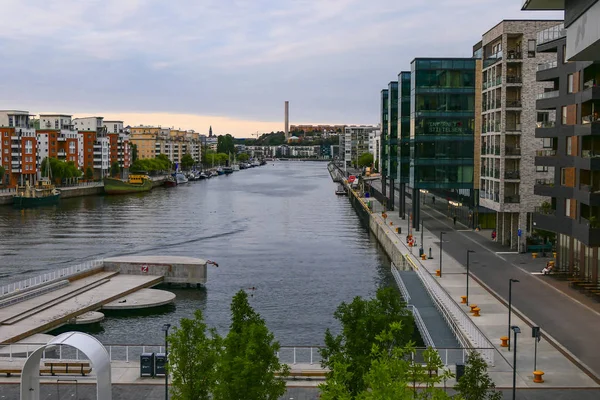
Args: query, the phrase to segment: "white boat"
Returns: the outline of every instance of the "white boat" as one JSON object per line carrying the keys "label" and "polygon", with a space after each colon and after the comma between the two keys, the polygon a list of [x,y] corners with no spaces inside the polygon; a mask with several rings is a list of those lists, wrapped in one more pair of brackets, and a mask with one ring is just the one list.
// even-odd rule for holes
{"label": "white boat", "polygon": [[178,172],[174,174],[178,185],[181,184],[186,183],[188,182],[188,178],[183,173],[179,172]]}

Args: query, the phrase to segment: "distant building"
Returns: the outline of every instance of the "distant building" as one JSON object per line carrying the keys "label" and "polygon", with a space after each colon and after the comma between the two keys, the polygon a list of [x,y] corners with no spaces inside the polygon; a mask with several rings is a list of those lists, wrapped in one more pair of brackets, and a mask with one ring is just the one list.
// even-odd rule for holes
{"label": "distant building", "polygon": [[369,133],[369,151],[373,156],[373,161],[374,167],[378,170],[380,170],[380,160],[381,130],[377,129]]}
{"label": "distant building", "polygon": [[124,131],[123,121],[104,121],[103,124],[106,129],[110,144],[109,156],[111,166],[114,162],[118,162],[120,169],[127,171],[131,164],[130,145],[130,138],[128,133]]}
{"label": "distant building", "polygon": [[73,162],[76,167],[80,168],[80,157],[79,136],[77,132],[74,128],[71,115],[61,114],[41,114],[39,120],[39,129],[36,130],[38,137],[38,148],[39,164],[44,158],[49,157],[58,159],[62,161]]}
{"label": "distant building", "polygon": [[38,164],[37,157],[37,142],[36,133],[31,118],[33,117],[28,111],[8,110],[0,110],[0,138],[1,164],[5,169],[5,174],[3,181],[5,185],[13,187],[27,183],[34,183],[37,177]]}
{"label": "distant building", "polygon": [[73,119],[74,128],[79,134],[79,148],[83,150],[79,152],[79,164],[84,172],[89,168],[93,169],[95,178],[101,178],[109,174],[110,162],[110,140],[103,122],[103,117],[87,117],[83,118],[77,118]]}
{"label": "distant building", "polygon": [[359,158],[365,153],[369,153],[369,141],[370,135],[379,130],[379,126],[367,125],[351,125],[345,127],[344,134],[339,136],[340,155],[343,159],[345,166],[357,168]]}

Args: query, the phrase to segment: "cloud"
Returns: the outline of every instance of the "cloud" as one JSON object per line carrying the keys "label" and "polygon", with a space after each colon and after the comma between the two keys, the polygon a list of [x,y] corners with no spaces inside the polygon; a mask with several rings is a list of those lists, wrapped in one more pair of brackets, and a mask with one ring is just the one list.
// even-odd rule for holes
{"label": "cloud", "polygon": [[0,103],[3,108],[59,109],[72,113],[97,110],[174,115],[209,115],[246,121],[275,121],[281,119],[281,103],[290,99],[294,122],[318,121],[372,123],[379,122],[379,91],[402,70],[408,69],[412,58],[430,56],[471,56],[471,47],[487,30],[504,18],[562,17],[556,13],[520,12],[520,0],[442,0],[438,1],[338,0],[142,0],[4,0],[2,5],[5,18],[0,26],[0,46],[4,54],[0,69],[0,89],[4,95]]}

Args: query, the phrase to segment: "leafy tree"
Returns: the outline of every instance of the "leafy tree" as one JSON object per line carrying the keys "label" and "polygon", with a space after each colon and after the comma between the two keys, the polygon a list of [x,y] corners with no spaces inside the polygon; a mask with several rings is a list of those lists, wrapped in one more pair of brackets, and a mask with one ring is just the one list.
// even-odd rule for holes
{"label": "leafy tree", "polygon": [[195,163],[195,161],[193,157],[188,153],[186,153],[182,158],[181,162],[182,166],[184,169],[188,169],[192,167]]}
{"label": "leafy tree", "polygon": [[289,374],[289,366],[280,363],[276,354],[280,348],[279,343],[274,340],[274,336],[268,329],[263,319],[253,309],[248,302],[248,295],[241,289],[233,298],[231,305],[231,316],[232,320],[229,332],[223,342],[223,349],[217,367],[216,385],[213,394],[214,400],[239,400],[242,393],[245,400],[276,400],[286,392],[286,385],[283,378]]}
{"label": "leafy tree", "polygon": [[322,400],[345,400],[358,399],[362,400],[397,399],[451,399],[442,389],[435,386],[451,376],[451,372],[443,368],[443,364],[437,352],[430,348],[423,353],[424,365],[419,362],[413,362],[415,351],[412,341],[402,346],[396,346],[395,335],[403,330],[401,322],[393,322],[388,329],[376,335],[370,354],[371,362],[369,368],[362,377],[365,386],[355,394],[350,391],[350,383],[358,377],[349,371],[350,365],[343,361],[336,361],[334,369],[324,384],[319,385]]}
{"label": "leafy tree", "polygon": [[88,180],[92,180],[94,177],[94,173],[92,168],[88,166],[85,172],[85,178]]}
{"label": "leafy tree", "polygon": [[117,161],[116,161],[111,164],[111,168],[110,173],[112,177],[118,177],[121,171],[119,164]]}
{"label": "leafy tree", "polygon": [[369,153],[364,153],[359,157],[358,162],[359,167],[368,167],[372,165],[374,160],[373,154]]}
{"label": "leafy tree", "polygon": [[227,154],[231,153],[233,154],[235,153],[235,149],[234,138],[229,134],[225,134],[227,135],[220,135],[217,140],[217,153],[222,153]]}
{"label": "leafy tree", "polygon": [[222,340],[213,328],[209,330],[207,336],[207,327],[204,322],[202,312],[197,309],[193,319],[181,319],[179,327],[174,329],[173,333],[168,338],[170,346],[169,359],[167,367],[173,378],[172,395],[173,400],[210,400],[210,392],[214,388],[216,376],[215,375],[216,367],[221,349]]}
{"label": "leafy tree", "polygon": [[246,153],[242,153],[236,156],[237,160],[241,162],[247,162],[249,159],[250,158],[248,154]]}
{"label": "leafy tree", "polygon": [[6,170],[5,170],[4,166],[0,165],[0,184],[3,184],[4,182],[4,178]]}
{"label": "leafy tree", "polygon": [[409,343],[413,335],[414,325],[412,316],[408,311],[398,292],[392,288],[383,288],[378,290],[375,298],[367,300],[356,296],[351,303],[342,303],[334,313],[335,318],[341,323],[341,333],[335,337],[328,328],[325,334],[325,347],[320,350],[322,358],[322,366],[330,369],[330,374],[336,374],[335,368],[341,364],[346,366],[347,372],[353,377],[346,382],[349,393],[354,396],[365,389],[364,377],[371,365],[372,359],[372,346],[376,341],[376,337],[389,328],[393,322],[402,322],[401,329],[393,331],[395,345],[401,347]]}
{"label": "leafy tree", "polygon": [[170,170],[173,164],[166,154],[160,154],[156,156],[156,160],[160,162],[160,167],[165,167],[162,169],[166,170]]}
{"label": "leafy tree", "polygon": [[455,389],[464,400],[498,400],[502,399],[502,393],[495,391],[495,384],[489,376],[487,372],[487,365],[479,353],[475,351],[471,351],[468,356],[464,374],[459,380],[455,387]]}
{"label": "leafy tree", "polygon": [[[81,171],[79,171],[75,165],[75,163],[71,161],[67,162],[63,161],[53,158],[43,158],[41,165],[41,169],[42,175],[47,177],[49,172],[52,179],[56,182],[61,182],[64,180],[68,181],[81,176]],[[48,164],[50,164],[50,171],[48,171]]]}
{"label": "leafy tree", "polygon": [[136,144],[132,144],[130,145],[130,149],[131,159],[132,163],[138,160],[138,151],[137,146]]}

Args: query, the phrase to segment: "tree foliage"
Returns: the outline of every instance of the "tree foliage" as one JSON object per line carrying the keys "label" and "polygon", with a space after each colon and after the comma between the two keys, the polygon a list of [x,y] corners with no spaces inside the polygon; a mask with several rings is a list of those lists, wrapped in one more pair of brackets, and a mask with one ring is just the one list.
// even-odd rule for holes
{"label": "tree foliage", "polygon": [[86,169],[85,174],[85,178],[88,180],[92,180],[94,177],[94,172],[92,168],[88,166]]}
{"label": "tree foliage", "polygon": [[169,359],[167,367],[173,378],[172,393],[172,400],[210,400],[210,393],[215,383],[216,377],[215,373],[221,346],[221,339],[214,329],[208,330],[209,335],[207,335],[207,327],[203,320],[202,311],[196,310],[193,319],[181,319],[180,324],[168,338],[170,345]]}
{"label": "tree foliage", "polygon": [[228,154],[222,153],[215,153],[211,151],[208,151],[202,154],[202,162],[204,166],[209,167],[221,165],[225,165],[229,158]]}
{"label": "tree foliage", "polygon": [[134,162],[138,159],[138,151],[137,146],[136,144],[132,144],[130,145],[131,161]]}
{"label": "tree foliage", "polygon": [[322,358],[322,366],[330,369],[331,374],[335,374],[337,366],[344,365],[348,374],[353,378],[345,382],[349,393],[354,396],[365,389],[365,383],[364,378],[370,367],[373,360],[372,346],[376,341],[376,337],[388,329],[392,323],[402,322],[401,328],[393,331],[395,345],[402,347],[409,343],[412,339],[414,327],[413,317],[408,311],[398,292],[391,288],[383,288],[378,290],[375,298],[366,300],[357,296],[350,304],[342,303],[335,312],[334,316],[341,324],[341,333],[335,337],[328,328],[325,334],[325,347],[320,350]]}
{"label": "tree foliage", "polygon": [[247,162],[249,160],[250,156],[246,153],[241,153],[237,155],[236,160],[242,162]]}
{"label": "tree foliage", "polygon": [[336,361],[335,366],[325,383],[320,385],[322,400],[368,400],[391,399],[397,400],[408,399],[450,399],[443,389],[435,386],[452,375],[443,365],[438,353],[433,349],[426,349],[423,354],[423,362],[414,362],[416,349],[411,341],[401,346],[396,345],[396,335],[403,331],[402,322],[392,322],[388,329],[376,335],[370,354],[371,363],[367,371],[361,377],[364,383],[363,387],[355,393],[350,390],[351,382],[359,377],[354,373],[350,372],[350,365],[343,361]]}
{"label": "tree foliage", "polygon": [[111,165],[110,173],[112,177],[118,177],[121,171],[119,164],[117,161],[114,161]]}
{"label": "tree foliage", "polygon": [[4,166],[0,165],[0,184],[4,184],[4,179],[6,170],[5,170]]}
{"label": "tree foliage", "polygon": [[464,374],[456,384],[455,389],[464,400],[498,400],[502,399],[502,393],[495,391],[495,385],[487,373],[487,365],[479,353],[475,351],[471,351],[468,356]]}
{"label": "tree foliage", "polygon": [[[64,180],[69,180],[76,179],[81,177],[81,171],[76,167],[74,162],[72,161],[65,162],[54,158],[49,158],[50,170],[50,175],[53,181],[61,183]],[[48,159],[45,157],[41,164],[41,168],[42,176],[48,176]]]}
{"label": "tree foliage", "polygon": [[280,349],[279,343],[274,340],[274,336],[268,329],[263,319],[253,309],[248,302],[248,295],[241,289],[234,297],[231,304],[231,323],[230,330],[223,342],[223,348],[217,368],[217,382],[213,394],[215,400],[239,400],[242,393],[245,400],[276,400],[286,392],[286,384],[282,378],[289,373],[289,366],[280,363],[276,354]]}
{"label": "tree foliage", "polygon": [[181,160],[181,164],[184,169],[190,169],[195,163],[195,161],[193,157],[188,153],[186,153],[182,158]]}
{"label": "tree foliage", "polygon": [[222,135],[218,136],[217,141],[217,153],[231,154],[235,154],[235,149],[234,138],[229,134],[225,134],[227,135]]}
{"label": "tree foliage", "polygon": [[374,160],[373,154],[369,153],[364,153],[359,157],[358,162],[358,166],[361,167],[368,167],[372,165]]}
{"label": "tree foliage", "polygon": [[156,158],[150,159],[139,159],[132,163],[129,169],[133,172],[145,172],[168,171],[171,169],[172,164],[168,157],[164,154],[159,154]]}

